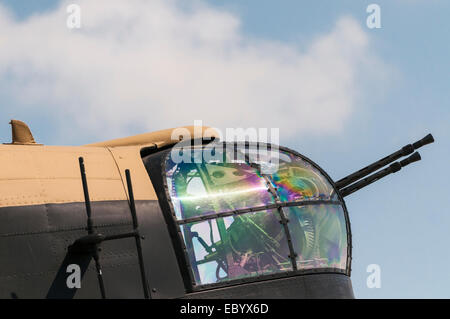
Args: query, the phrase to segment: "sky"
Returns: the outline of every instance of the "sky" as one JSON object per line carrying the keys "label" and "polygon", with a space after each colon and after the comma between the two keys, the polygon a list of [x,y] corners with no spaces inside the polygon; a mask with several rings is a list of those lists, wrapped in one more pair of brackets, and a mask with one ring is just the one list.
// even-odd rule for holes
{"label": "sky", "polygon": [[[286,0],[281,3],[265,0],[141,1],[112,1],[0,0],[0,119],[0,140],[10,142],[9,119],[21,119],[29,124],[36,140],[47,145],[78,145],[182,125],[193,125],[195,119],[222,129],[239,127],[279,128],[279,143],[310,157],[337,180],[431,133],[437,142],[421,149],[422,160],[346,198],[353,235],[352,281],[356,298],[450,298],[450,276],[445,265],[450,264],[449,242],[450,210],[449,182],[450,132],[450,43],[448,39],[450,2],[442,0],[416,0],[362,1],[342,0],[304,1]],[[81,7],[81,28],[69,29],[65,23],[69,15],[65,9],[73,2]],[[381,8],[381,28],[368,29],[366,7],[374,2]],[[379,264],[381,271],[381,288],[369,288],[366,284],[370,264]]]}

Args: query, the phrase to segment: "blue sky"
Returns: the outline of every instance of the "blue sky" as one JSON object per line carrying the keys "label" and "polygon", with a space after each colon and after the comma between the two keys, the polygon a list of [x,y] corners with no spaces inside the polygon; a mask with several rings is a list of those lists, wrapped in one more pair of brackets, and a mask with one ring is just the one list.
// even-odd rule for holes
{"label": "blue sky", "polygon": [[[369,45],[349,42],[349,49],[360,50],[361,64],[352,65],[356,80],[346,83],[352,108],[335,115],[343,117],[338,121],[326,120],[335,128],[328,130],[320,126],[320,117],[315,124],[321,128],[316,130],[299,116],[297,125],[280,126],[280,144],[296,150],[314,160],[334,178],[338,179],[430,133],[434,135],[436,143],[421,150],[422,160],[346,198],[352,226],[353,238],[353,267],[352,280],[356,296],[360,298],[449,298],[450,275],[445,269],[450,263],[449,243],[450,207],[449,185],[450,131],[450,42],[448,41],[450,2],[435,0],[355,1],[302,1],[286,0],[281,4],[266,0],[224,1],[207,1],[208,8],[227,13],[240,21],[239,34],[243,43],[252,42],[254,48],[288,48],[298,53],[298,60],[318,38],[340,29],[337,23],[343,16],[348,18],[358,26],[352,25],[337,35],[362,32]],[[101,132],[88,129],[97,124],[94,110],[80,108],[80,112],[93,112],[85,124],[78,122],[76,106],[68,111],[52,105],[58,103],[41,92],[36,100],[18,97],[7,90],[0,88],[0,113],[4,123],[0,127],[0,136],[5,143],[10,140],[8,120],[14,118],[25,120],[29,123],[37,141],[47,144],[67,144],[74,145],[92,142],[105,137]],[[59,1],[50,0],[37,2],[18,0],[0,0],[1,4],[13,12],[16,26],[49,14],[58,7]],[[134,134],[146,131],[149,127],[141,123],[133,124],[133,118],[124,113],[119,120],[110,115],[97,119],[109,126],[120,125],[120,130],[107,129],[108,134]],[[368,29],[365,24],[367,7],[372,2],[381,6],[381,29]],[[380,264],[382,285],[380,289],[369,289],[366,285],[368,264]],[[191,118],[168,118],[158,119],[165,128],[181,124],[192,125]],[[234,24],[224,17],[225,22],[217,27],[227,44],[228,28]],[[240,116],[231,112],[219,125],[246,124],[235,119]],[[34,30],[42,45],[37,51],[46,49],[47,33]],[[89,101],[90,91],[86,91],[75,103],[97,103],[104,100]],[[38,72],[27,74],[16,83],[29,83]],[[350,65],[348,52],[337,46],[343,52],[341,62]],[[157,111],[150,101],[143,110],[151,114]],[[0,84],[9,83],[8,73],[0,73]],[[276,71],[266,71],[275,84],[278,80]],[[176,54],[180,60],[187,59],[188,52],[182,50]],[[331,96],[333,101],[340,99],[331,89],[323,93]],[[87,68],[94,67],[91,57],[85,57]],[[163,107],[167,97],[162,97],[154,102]],[[260,114],[254,114],[253,119],[246,118],[254,126]],[[0,31],[0,51],[12,49],[2,44]],[[216,67],[214,57],[207,56],[207,61]],[[260,102],[247,97],[243,92],[243,101]],[[24,91],[25,96],[33,93],[33,86]],[[345,109],[340,103],[329,111]],[[115,28],[107,34],[114,37]],[[266,105],[260,111],[263,118]],[[183,92],[185,101],[190,95]],[[45,28],[46,23],[36,24]],[[58,87],[66,85],[63,80]],[[25,36],[21,41],[30,41]],[[261,61],[274,57],[266,56]],[[16,86],[12,92],[19,92]],[[261,62],[258,67],[267,65]]]}

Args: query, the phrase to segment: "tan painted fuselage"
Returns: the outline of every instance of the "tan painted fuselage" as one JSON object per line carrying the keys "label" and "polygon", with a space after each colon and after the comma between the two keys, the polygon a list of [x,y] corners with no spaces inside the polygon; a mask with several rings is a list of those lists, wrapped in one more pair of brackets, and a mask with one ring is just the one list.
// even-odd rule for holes
{"label": "tan painted fuselage", "polygon": [[[155,147],[160,148],[174,144],[180,141],[173,139],[173,129],[166,130],[82,146],[58,146],[7,144],[0,145],[0,207],[39,205],[49,203],[63,203],[84,202],[83,190],[81,182],[78,158],[84,157],[91,201],[104,201],[127,200],[127,191],[125,179],[125,169],[129,169],[132,175],[135,200],[156,200],[156,194],[142,161],[140,151],[146,147]],[[194,127],[183,127],[184,132],[194,137]],[[209,130],[209,135],[216,136],[213,131],[205,127],[202,132]]]}

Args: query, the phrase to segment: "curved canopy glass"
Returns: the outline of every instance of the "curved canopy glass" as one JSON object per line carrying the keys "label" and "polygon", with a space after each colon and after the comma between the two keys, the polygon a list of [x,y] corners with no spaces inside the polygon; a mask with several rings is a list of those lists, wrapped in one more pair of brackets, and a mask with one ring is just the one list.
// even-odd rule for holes
{"label": "curved canopy glass", "polygon": [[186,250],[193,278],[197,286],[280,273],[288,271],[301,271],[313,269],[325,269],[345,272],[347,259],[347,228],[344,210],[330,182],[313,163],[289,151],[234,144],[216,144],[215,146],[175,148],[167,155],[165,166],[167,189]]}

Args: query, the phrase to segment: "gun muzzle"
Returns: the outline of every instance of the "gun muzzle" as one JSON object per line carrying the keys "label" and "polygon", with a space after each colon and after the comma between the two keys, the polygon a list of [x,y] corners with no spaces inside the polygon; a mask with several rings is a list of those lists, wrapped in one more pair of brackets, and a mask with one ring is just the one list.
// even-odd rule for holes
{"label": "gun muzzle", "polygon": [[[423,138],[415,143],[406,145],[399,150],[384,158],[379,160],[368,166],[358,171],[347,176],[340,180],[335,183],[336,187],[340,190],[363,178],[387,165],[397,160],[402,157],[406,156],[412,153],[419,148],[423,146],[434,142],[434,137],[430,134],[429,134]],[[417,158],[417,156],[414,157]]]}
{"label": "gun muzzle", "polygon": [[429,134],[422,139],[412,144],[415,150],[425,145],[430,144],[434,142],[434,139],[432,135],[433,134]]}
{"label": "gun muzzle", "polygon": [[415,152],[414,154],[409,157],[401,161],[400,160],[401,167],[404,167],[414,162],[419,161],[421,160],[421,156],[420,156],[419,152]]}
{"label": "gun muzzle", "polygon": [[415,152],[409,157],[401,161],[393,163],[386,168],[359,181],[339,191],[343,197],[347,196],[361,189],[390,174],[395,173],[401,170],[401,168],[406,166],[414,162],[420,161],[421,157],[419,153]]}

